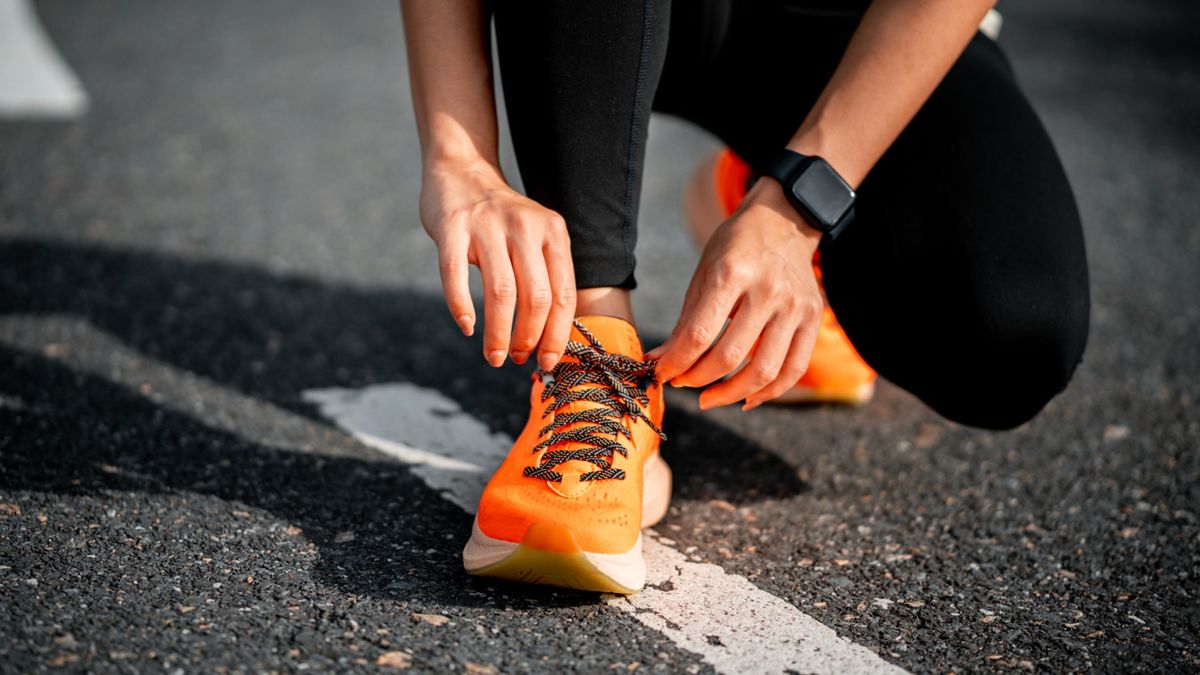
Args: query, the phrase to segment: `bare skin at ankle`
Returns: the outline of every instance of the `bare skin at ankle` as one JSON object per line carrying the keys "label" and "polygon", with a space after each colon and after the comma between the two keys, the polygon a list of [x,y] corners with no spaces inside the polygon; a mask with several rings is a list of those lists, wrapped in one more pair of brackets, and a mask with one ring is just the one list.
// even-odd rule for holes
{"label": "bare skin at ankle", "polygon": [[629,289],[614,287],[597,287],[591,288],[577,289],[575,316],[596,315],[610,316],[622,319],[636,326],[631,301],[631,293]]}
{"label": "bare skin at ankle", "polygon": [[685,216],[684,220],[697,247],[702,250],[717,229],[725,219],[721,204],[714,189],[717,153],[713,153],[698,164],[691,177],[684,187],[682,198],[682,209]]}

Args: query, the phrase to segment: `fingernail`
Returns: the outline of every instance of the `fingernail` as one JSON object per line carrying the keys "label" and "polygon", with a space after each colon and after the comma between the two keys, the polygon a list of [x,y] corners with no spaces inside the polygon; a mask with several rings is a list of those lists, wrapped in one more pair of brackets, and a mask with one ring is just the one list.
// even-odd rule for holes
{"label": "fingernail", "polygon": [[489,364],[494,367],[500,367],[504,362],[506,354],[503,350],[495,350],[488,353],[486,357]]}
{"label": "fingernail", "polygon": [[657,358],[663,352],[663,348],[660,344],[660,346],[653,349],[649,351],[644,354],[644,358],[653,359]]}
{"label": "fingernail", "polygon": [[464,314],[456,318],[457,323],[464,335],[471,336],[474,330],[474,319],[470,315]]}
{"label": "fingernail", "polygon": [[543,352],[539,358],[539,366],[542,370],[549,371],[555,367],[559,358],[559,354],[556,352]]}
{"label": "fingernail", "polygon": [[521,365],[525,363],[529,356],[529,352],[523,351],[513,351],[510,355],[514,363]]}

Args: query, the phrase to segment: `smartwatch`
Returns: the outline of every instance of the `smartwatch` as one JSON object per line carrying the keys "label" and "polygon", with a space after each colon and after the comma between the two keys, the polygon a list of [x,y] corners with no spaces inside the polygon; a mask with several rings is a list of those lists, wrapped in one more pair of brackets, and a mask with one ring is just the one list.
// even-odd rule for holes
{"label": "smartwatch", "polygon": [[808,156],[783,148],[767,165],[764,174],[773,177],[782,185],[785,196],[789,202],[806,220],[814,228],[824,233],[831,239],[835,239],[854,218],[855,192],[827,161],[818,156]]}

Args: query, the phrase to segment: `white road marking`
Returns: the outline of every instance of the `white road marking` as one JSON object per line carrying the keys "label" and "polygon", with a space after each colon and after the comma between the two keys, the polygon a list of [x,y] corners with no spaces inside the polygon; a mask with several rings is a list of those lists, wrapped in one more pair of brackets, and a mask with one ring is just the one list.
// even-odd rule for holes
{"label": "white road marking", "polygon": [[247,396],[194,373],[170,366],[128,347],[120,340],[80,318],[64,316],[4,315],[0,317],[0,344],[55,360],[75,370],[97,376],[136,392],[162,407],[194,418],[209,426],[243,438],[246,428],[264,429],[263,420],[270,421],[269,428],[250,440],[261,445],[313,454],[362,456],[361,446],[344,433],[261,400]]}
{"label": "white road marking", "polygon": [[979,25],[978,30],[993,41],[998,40],[1003,24],[1003,17],[996,9],[992,8],[987,12]]}
{"label": "white road marking", "polygon": [[[305,391],[304,396],[348,433],[344,433],[144,355],[80,318],[11,315],[0,317],[0,344],[56,360],[74,369],[96,375],[141,394],[161,406],[192,417],[221,430],[244,437],[246,420],[253,418],[257,429],[270,420],[270,430],[247,440],[272,447],[310,453],[363,455],[364,445],[412,466],[412,472],[450,501],[472,514],[486,481],[513,443],[505,434],[494,433],[441,392],[407,383],[377,385],[358,390],[324,389]],[[606,602],[665,635],[683,649],[696,653],[721,673],[905,673],[867,649],[844,638],[789,603],[712,564],[691,562],[649,530],[643,540],[649,571],[648,588],[631,597],[608,596]]]}
{"label": "white road marking", "polygon": [[372,386],[362,390],[336,389],[309,390],[303,393],[304,400],[317,404],[322,413],[365,444],[401,461],[413,465],[412,472],[447,499],[469,513],[474,513],[486,482],[512,443],[505,435],[491,432],[485,424],[463,411],[457,403],[439,392],[407,383]]}
{"label": "white road marking", "polygon": [[51,118],[73,118],[81,116],[88,108],[88,97],[79,80],[58,52],[42,28],[34,10],[27,0],[0,0],[0,117]]}
{"label": "white road marking", "polygon": [[681,552],[650,537],[644,537],[649,586],[640,594],[609,601],[626,606],[641,622],[660,631],[682,648],[699,654],[721,673],[901,673],[905,671],[883,660],[873,652],[845,638],[788,602],[762,590],[743,577],[728,573],[715,564],[689,562]]}
{"label": "white road marking", "polygon": [[[642,593],[629,597],[610,596],[608,603],[629,612],[642,623],[666,635],[679,646],[700,655],[718,671],[742,673],[780,673],[790,671],[813,673],[905,673],[865,648],[847,640],[787,602],[764,591],[742,577],[727,573],[716,565],[689,561],[681,552],[661,542],[652,530],[643,538],[648,570],[648,586]],[[369,386],[362,389],[326,389],[305,391],[304,398],[317,404],[322,412],[365,443],[404,462],[416,447],[425,450],[413,472],[469,513],[473,513],[487,479],[504,458],[513,442],[507,435],[493,433],[440,392],[406,383]],[[429,459],[428,454],[457,463],[454,467]]]}

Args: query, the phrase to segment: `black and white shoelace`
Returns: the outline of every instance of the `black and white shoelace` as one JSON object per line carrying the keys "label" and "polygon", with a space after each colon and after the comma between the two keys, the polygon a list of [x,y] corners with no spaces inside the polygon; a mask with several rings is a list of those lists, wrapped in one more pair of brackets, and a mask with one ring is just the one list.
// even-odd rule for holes
{"label": "black and white shoelace", "polygon": [[[538,465],[524,468],[524,476],[561,483],[562,474],[554,469],[569,460],[587,461],[598,468],[579,477],[581,481],[624,479],[626,471],[612,467],[615,452],[627,457],[627,450],[618,440],[621,435],[632,440],[632,432],[625,422],[626,416],[642,420],[665,441],[666,436],[644,411],[649,401],[647,389],[655,383],[655,361],[638,361],[621,354],[607,352],[598,340],[577,320],[574,325],[590,344],[584,344],[572,340],[567,343],[566,355],[573,356],[577,361],[562,360],[552,371],[537,371],[543,382],[542,400],[555,399],[542,416],[553,417],[539,432],[539,437],[549,432],[550,436],[534,447],[533,453],[552,448],[543,454]],[[577,401],[589,401],[600,405],[579,411],[559,414],[560,410]],[[559,447],[570,444],[570,449]]]}

